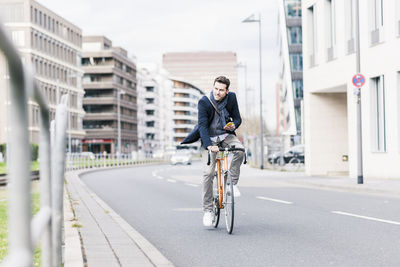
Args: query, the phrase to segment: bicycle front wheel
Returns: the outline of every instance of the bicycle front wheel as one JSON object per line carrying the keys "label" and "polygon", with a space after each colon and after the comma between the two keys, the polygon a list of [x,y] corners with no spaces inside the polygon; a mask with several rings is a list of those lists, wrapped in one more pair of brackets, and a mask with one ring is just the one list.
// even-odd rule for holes
{"label": "bicycle front wheel", "polygon": [[216,173],[215,173],[213,181],[213,212],[214,214],[213,227],[216,228],[218,227],[220,215],[219,201],[218,182],[218,178]]}
{"label": "bicycle front wheel", "polygon": [[225,215],[226,227],[228,234],[231,234],[233,230],[234,222],[234,196],[233,185],[232,181],[231,176],[226,173],[224,179],[224,209]]}

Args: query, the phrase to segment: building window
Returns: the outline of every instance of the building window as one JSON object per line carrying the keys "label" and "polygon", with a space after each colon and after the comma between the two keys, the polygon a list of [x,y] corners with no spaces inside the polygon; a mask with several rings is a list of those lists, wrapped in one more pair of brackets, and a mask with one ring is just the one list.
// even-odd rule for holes
{"label": "building window", "polygon": [[152,86],[146,86],[146,92],[154,92],[154,87]]}
{"label": "building window", "polygon": [[44,25],[43,23],[44,28],[48,27],[46,26],[47,20],[47,16],[48,15],[44,14],[44,19],[43,21]]}
{"label": "building window", "polygon": [[303,58],[301,53],[292,53],[294,54],[290,54],[291,70],[294,71],[302,71],[303,67]]}
{"label": "building window", "polygon": [[25,46],[25,35],[24,31],[13,31],[12,33],[12,37],[13,43],[17,46],[21,47]]}
{"label": "building window", "polygon": [[146,127],[154,127],[155,125],[155,121],[150,121],[146,122]]}
{"label": "building window", "polygon": [[298,26],[296,27],[290,27],[288,28],[289,44],[302,44],[302,28]]}
{"label": "building window", "polygon": [[301,1],[299,0],[287,0],[285,1],[286,9],[286,13],[287,17],[301,17]]}
{"label": "building window", "polygon": [[346,25],[345,29],[345,33],[347,45],[347,54],[350,54],[355,52],[355,23],[354,18],[355,20],[355,11],[354,0],[346,0],[345,3],[345,13],[346,11],[345,18],[345,25]]}
{"label": "building window", "polygon": [[146,103],[147,104],[154,104],[154,98],[147,98],[145,99]]}
{"label": "building window", "polygon": [[292,85],[295,98],[296,99],[303,99],[303,81],[301,80],[293,80]]}
{"label": "building window", "polygon": [[373,45],[383,41],[383,36],[384,16],[384,12],[383,0],[369,0],[370,12],[370,17],[369,21],[370,25],[370,41],[371,45]]}
{"label": "building window", "polygon": [[385,92],[384,75],[371,79],[371,117],[370,115],[371,120],[372,136],[371,141],[372,139],[372,150],[375,152],[386,152],[386,129],[385,106]]}
{"label": "building window", "polygon": [[335,5],[336,0],[326,0],[326,9],[325,24],[326,28],[325,31],[326,35],[327,51],[327,57],[328,61],[333,59],[335,57],[334,53],[334,49],[336,42],[336,32]]}
{"label": "building window", "polygon": [[39,11],[39,25],[42,26],[42,13],[43,12]]}
{"label": "building window", "polygon": [[35,7],[34,12],[34,22],[37,23],[37,10]]}
{"label": "building window", "polygon": [[317,28],[316,24],[317,21],[316,16],[316,12],[314,12],[315,6],[314,4],[313,6],[309,7],[308,10],[307,18],[308,22],[308,38],[310,63],[310,67],[312,67],[316,65],[317,51]]}

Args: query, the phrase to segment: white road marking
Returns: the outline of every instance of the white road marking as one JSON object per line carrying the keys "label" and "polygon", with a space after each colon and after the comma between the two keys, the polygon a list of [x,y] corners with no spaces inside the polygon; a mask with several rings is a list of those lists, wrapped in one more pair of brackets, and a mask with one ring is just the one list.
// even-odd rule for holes
{"label": "white road marking", "polygon": [[288,202],[288,201],[281,200],[270,198],[259,196],[255,197],[262,200],[265,200],[279,203],[286,204],[293,204],[292,202]]}
{"label": "white road marking", "polygon": [[157,171],[152,171],[152,176],[156,177],[157,175]]}
{"label": "white road marking", "polygon": [[156,178],[161,180],[165,178],[164,177],[157,175]]}
{"label": "white road marking", "polygon": [[167,179],[168,182],[172,183],[176,183],[176,180],[171,179]]}
{"label": "white road marking", "polygon": [[197,184],[185,183],[185,185],[193,187],[197,187],[200,185]]}
{"label": "white road marking", "polygon": [[345,212],[337,211],[332,211],[332,213],[342,215],[348,216],[355,217],[368,220],[376,221],[390,224],[399,225],[400,225],[400,222],[393,221],[387,220],[371,217],[359,215]]}

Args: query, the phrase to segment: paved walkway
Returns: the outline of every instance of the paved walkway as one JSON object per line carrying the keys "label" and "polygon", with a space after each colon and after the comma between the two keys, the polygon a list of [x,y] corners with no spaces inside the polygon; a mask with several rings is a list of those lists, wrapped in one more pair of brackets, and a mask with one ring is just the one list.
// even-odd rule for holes
{"label": "paved walkway", "polygon": [[[71,221],[71,216],[65,216],[66,224],[65,266],[82,266],[86,263],[89,266],[100,267],[104,266],[108,267],[115,266],[173,266],[171,262],[164,257],[158,250],[109,207],[109,206],[96,196],[79,178],[79,172],[68,172],[66,176],[66,187],[73,209],[75,217],[74,226],[79,229],[79,233],[67,226]],[[83,248],[75,242],[72,243],[78,236],[83,244]],[[80,261],[78,254],[84,254]]]}

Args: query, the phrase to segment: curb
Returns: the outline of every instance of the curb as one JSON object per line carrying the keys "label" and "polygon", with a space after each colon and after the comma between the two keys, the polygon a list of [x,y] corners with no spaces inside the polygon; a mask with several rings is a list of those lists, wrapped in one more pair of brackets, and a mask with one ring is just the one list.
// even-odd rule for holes
{"label": "curb", "polygon": [[[80,186],[86,190],[95,202],[104,209],[108,211],[108,215],[112,218],[136,245],[154,266],[174,266],[160,251],[143,236],[130,225],[90,189],[80,178],[81,175],[88,173],[96,172],[124,167],[124,166],[119,167],[95,169],[75,171],[75,174],[68,173],[71,175],[76,175]],[[72,200],[67,193],[64,200],[70,203],[66,206],[71,206],[72,210],[68,207],[64,212],[64,224],[66,225],[65,234],[66,237],[65,242],[65,266],[84,266],[83,259],[83,253],[84,247],[82,247],[82,242],[79,229],[70,227],[73,223],[75,219],[79,220],[79,218],[75,218],[73,211]],[[71,217],[71,213],[73,217],[73,221],[68,221]],[[139,166],[127,166],[127,168],[137,167]],[[147,166],[153,164],[145,164],[140,166]],[[68,187],[67,183],[66,187]]]}

